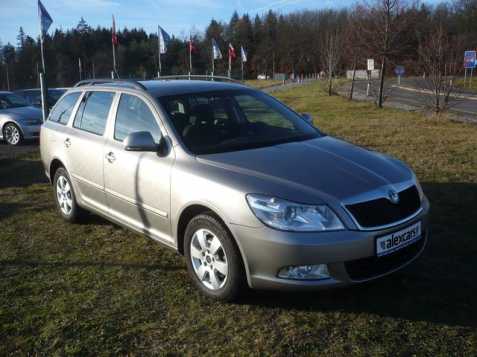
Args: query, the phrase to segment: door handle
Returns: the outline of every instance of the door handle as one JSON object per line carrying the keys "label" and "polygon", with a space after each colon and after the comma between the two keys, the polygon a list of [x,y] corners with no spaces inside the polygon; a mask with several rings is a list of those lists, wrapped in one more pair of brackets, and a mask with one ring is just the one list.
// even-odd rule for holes
{"label": "door handle", "polygon": [[113,152],[109,152],[106,156],[106,160],[107,159],[109,163],[113,163],[116,159],[116,158]]}
{"label": "door handle", "polygon": [[64,142],[65,147],[68,148],[71,146],[71,140],[68,138],[66,138]]}

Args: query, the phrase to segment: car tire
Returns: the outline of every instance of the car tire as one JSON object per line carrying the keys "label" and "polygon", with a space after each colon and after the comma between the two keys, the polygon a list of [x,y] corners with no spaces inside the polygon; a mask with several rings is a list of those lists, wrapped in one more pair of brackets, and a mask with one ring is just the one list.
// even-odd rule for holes
{"label": "car tire", "polygon": [[184,247],[188,271],[190,276],[194,283],[201,292],[207,296],[222,301],[232,301],[237,299],[242,292],[246,289],[245,278],[245,273],[240,253],[228,229],[216,218],[211,214],[206,213],[194,217],[188,224],[185,233]]}
{"label": "car tire", "polygon": [[59,212],[63,219],[71,223],[78,222],[83,216],[84,212],[78,205],[76,200],[76,196],[69,176],[67,170],[63,167],[61,167],[56,170],[53,181],[54,193],[55,202]]}
{"label": "car tire", "polygon": [[3,138],[9,145],[16,146],[20,145],[23,141],[23,135],[19,127],[15,124],[10,122],[10,123],[5,124],[3,128]]}

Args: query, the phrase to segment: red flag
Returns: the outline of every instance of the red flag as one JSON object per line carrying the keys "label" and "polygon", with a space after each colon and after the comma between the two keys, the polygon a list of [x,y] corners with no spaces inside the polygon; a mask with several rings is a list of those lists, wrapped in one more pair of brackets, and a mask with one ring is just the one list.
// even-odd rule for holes
{"label": "red flag", "polygon": [[197,48],[193,42],[191,37],[190,40],[188,42],[188,49],[190,53],[195,53],[197,52]]}
{"label": "red flag", "polygon": [[229,48],[228,53],[229,57],[232,61],[236,59],[237,57],[237,55],[235,49],[231,43],[229,43]]}
{"label": "red flag", "polygon": [[118,45],[119,41],[118,42],[118,37],[116,32],[116,28],[114,14],[112,17],[112,41],[113,45]]}

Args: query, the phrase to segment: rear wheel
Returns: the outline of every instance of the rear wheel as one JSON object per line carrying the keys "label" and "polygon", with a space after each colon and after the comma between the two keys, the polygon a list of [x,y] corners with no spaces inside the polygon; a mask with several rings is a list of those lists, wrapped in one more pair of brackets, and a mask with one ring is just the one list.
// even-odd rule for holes
{"label": "rear wheel", "polygon": [[229,232],[223,224],[210,214],[203,214],[195,217],[190,221],[186,229],[185,238],[185,252],[188,270],[193,281],[200,291],[206,295],[219,300],[230,301],[236,299],[245,287],[245,274],[240,254]]}
{"label": "rear wheel", "polygon": [[8,123],[4,126],[3,131],[3,135],[4,139],[9,145],[13,145],[14,146],[18,145],[23,141],[23,137],[21,131],[17,125],[13,123]]}
{"label": "rear wheel", "polygon": [[83,213],[82,209],[78,206],[72,184],[69,176],[65,168],[61,167],[56,170],[53,183],[54,187],[55,199],[58,210],[60,214],[66,221],[71,222],[77,222],[81,217]]}

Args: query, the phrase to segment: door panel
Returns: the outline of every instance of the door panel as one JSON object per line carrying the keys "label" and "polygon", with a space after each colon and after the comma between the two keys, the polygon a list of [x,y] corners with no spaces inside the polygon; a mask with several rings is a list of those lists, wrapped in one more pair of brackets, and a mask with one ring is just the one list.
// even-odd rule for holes
{"label": "door panel", "polygon": [[65,147],[67,145],[66,140],[69,139],[69,146],[67,149],[69,153],[70,173],[75,185],[79,190],[77,194],[81,202],[87,205],[105,212],[107,211],[106,197],[104,191],[103,165],[104,149],[104,137],[76,130],[74,136],[72,135],[65,139]]}
{"label": "door panel", "polygon": [[[161,157],[158,153],[125,151],[122,141],[130,132],[147,130],[157,137],[160,133],[156,117],[152,114],[152,110],[147,104],[137,97],[126,94],[122,94],[117,110],[116,123],[107,140],[104,155],[105,190],[110,213],[113,217],[142,232],[169,245],[173,245],[174,241],[171,236],[170,215],[170,174],[174,159],[173,149],[166,157]],[[127,122],[127,127],[123,124]]]}
{"label": "door panel", "polygon": [[68,153],[70,165],[70,172],[75,186],[78,190],[77,194],[80,202],[95,209],[105,212],[107,212],[107,204],[104,189],[103,161],[105,140],[104,133],[110,115],[112,104],[115,94],[110,92],[96,91],[86,92],[82,98],[78,106],[71,131],[73,135],[66,137],[64,143],[65,149]]}

